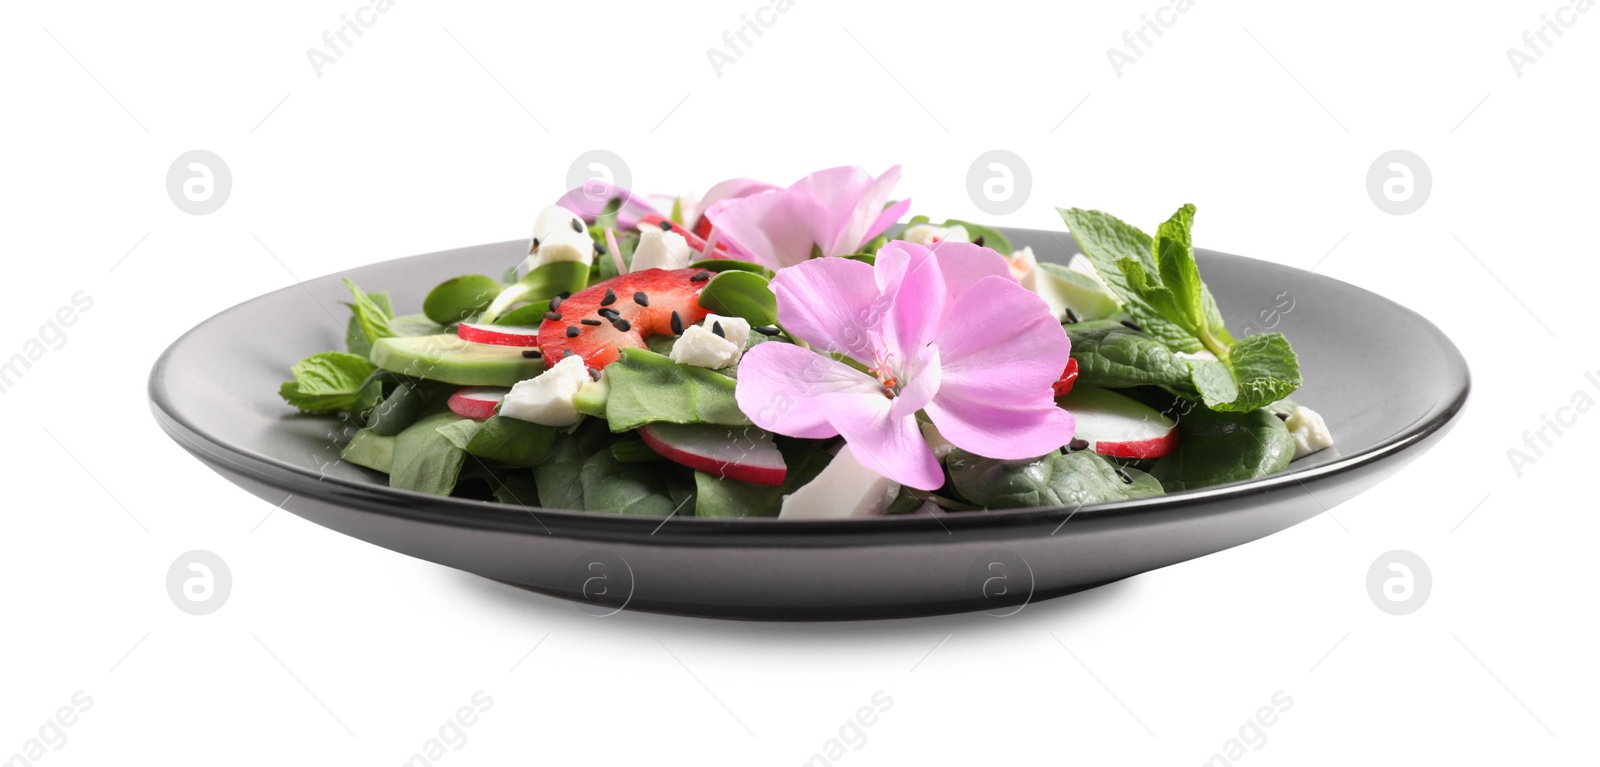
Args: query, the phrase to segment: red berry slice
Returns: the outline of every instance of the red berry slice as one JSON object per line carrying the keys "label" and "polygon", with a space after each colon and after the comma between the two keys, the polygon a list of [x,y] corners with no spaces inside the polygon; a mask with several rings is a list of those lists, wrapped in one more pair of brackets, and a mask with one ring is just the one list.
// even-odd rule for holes
{"label": "red berry slice", "polygon": [[[619,358],[621,348],[646,348],[645,339],[657,333],[674,334],[704,318],[708,312],[698,304],[698,297],[711,274],[704,270],[689,269],[677,270],[648,269],[608,279],[587,288],[560,302],[556,312],[560,319],[547,318],[540,325],[538,339],[547,367],[553,367],[569,354],[580,354],[590,368],[600,369]],[[678,326],[674,328],[673,313],[678,315]]]}
{"label": "red berry slice", "polygon": [[1079,374],[1078,362],[1070,357],[1062,375],[1058,381],[1053,384],[1054,397],[1065,397],[1071,392],[1073,385]]}

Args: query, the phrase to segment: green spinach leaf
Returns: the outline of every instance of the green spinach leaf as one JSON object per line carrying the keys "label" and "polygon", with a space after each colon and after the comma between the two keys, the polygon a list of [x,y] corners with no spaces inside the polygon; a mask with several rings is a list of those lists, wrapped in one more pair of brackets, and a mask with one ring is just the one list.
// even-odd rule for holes
{"label": "green spinach leaf", "polygon": [[1062,506],[1073,508],[1085,505],[1125,500],[1162,494],[1162,485],[1145,472],[1130,468],[1120,469],[1133,481],[1127,482],[1118,473],[1118,467],[1104,457],[1090,451],[1079,451],[1066,454],[1055,452],[1031,461],[1007,461],[982,457],[958,449],[951,453],[946,462],[955,488],[969,503],[988,508],[1013,508],[1043,506]]}
{"label": "green spinach leaf", "polygon": [[452,436],[441,432],[441,428],[457,422],[468,420],[447,411],[423,417],[401,432],[395,439],[390,477],[390,486],[418,492],[447,496],[453,492],[464,463],[466,453],[452,442]]}
{"label": "green spinach leaf", "polygon": [[703,368],[676,363],[664,355],[636,348],[622,349],[620,359],[607,366],[606,373],[610,388],[606,404],[606,419],[614,432],[629,431],[647,422],[704,423],[732,426],[749,425],[750,421],[738,407],[734,395],[736,383],[734,379],[721,373]]}
{"label": "green spinach leaf", "polygon": [[1179,419],[1179,449],[1156,462],[1150,472],[1169,493],[1252,479],[1277,473],[1286,469],[1294,453],[1294,442],[1283,422],[1267,408],[1240,413],[1222,413],[1196,408]]}

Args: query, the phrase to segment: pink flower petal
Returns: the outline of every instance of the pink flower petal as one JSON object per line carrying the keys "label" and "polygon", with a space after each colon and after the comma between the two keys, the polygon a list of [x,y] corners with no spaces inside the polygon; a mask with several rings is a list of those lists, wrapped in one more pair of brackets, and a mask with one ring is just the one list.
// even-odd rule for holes
{"label": "pink flower petal", "polygon": [[617,214],[617,226],[626,231],[636,227],[640,219],[647,215],[661,215],[646,199],[622,188],[603,181],[591,179],[584,186],[571,190],[555,203],[591,223],[608,207],[613,200],[622,199],[623,203]]}
{"label": "pink flower petal", "polygon": [[883,323],[885,343],[894,365],[906,365],[913,362],[938,331],[944,316],[947,290],[938,262],[926,250],[917,246],[902,243],[879,250],[881,259],[875,267],[875,278],[892,284],[883,291],[894,297]]}
{"label": "pink flower petal", "polygon": [[[997,276],[1016,282],[1004,257],[991,249],[970,243],[947,241],[941,241],[932,248],[933,255],[939,262],[948,289],[952,297],[965,294],[979,281],[986,277]],[[953,300],[946,305],[954,305]]]}
{"label": "pink flower petal", "polygon": [[1032,406],[1048,396],[1070,357],[1070,340],[1043,300],[1008,277],[986,276],[960,295],[946,310],[946,320],[933,342],[940,348],[945,386],[987,386],[992,388],[991,400],[1003,406]]}
{"label": "pink flower petal", "polygon": [[739,366],[735,397],[740,409],[759,427],[779,434],[805,438],[829,438],[840,433],[829,422],[827,409],[820,398],[824,395],[845,392],[865,398],[884,399],[881,386],[874,378],[821,354],[788,343],[770,342],[756,345],[744,354]]}
{"label": "pink flower petal", "polygon": [[722,201],[712,206],[706,214],[712,225],[723,232],[724,240],[733,243],[739,251],[774,269],[779,269],[801,263],[810,258],[813,248],[828,227],[829,213],[820,202],[806,195],[793,194],[786,190],[763,192],[746,197]]}
{"label": "pink flower petal", "polygon": [[847,441],[853,453],[863,465],[900,484],[923,490],[934,490],[943,485],[944,477],[940,464],[923,437],[914,417],[893,417],[891,400],[882,396],[867,396],[852,392],[821,395],[818,399],[828,414],[831,423]]}
{"label": "pink flower petal", "polygon": [[942,380],[942,372],[938,348],[929,346],[922,349],[917,358],[907,364],[905,374],[907,378],[892,404],[891,415],[897,418],[912,416],[927,405],[939,390]]}
{"label": "pink flower petal", "polygon": [[724,200],[737,199],[753,195],[762,192],[781,188],[765,182],[743,178],[733,178],[719,182],[707,190],[706,194],[695,203],[692,211],[685,210],[686,218],[690,219],[685,225],[692,230],[698,223],[698,218],[714,205]]}
{"label": "pink flower petal", "polygon": [[845,354],[867,365],[873,364],[873,357],[881,343],[879,327],[890,302],[878,293],[871,266],[855,260],[831,258],[809,260],[796,266],[780,270],[770,283],[777,300],[779,320],[785,330],[818,349]]}
{"label": "pink flower petal", "polygon": [[855,246],[858,251],[868,242],[894,225],[910,211],[912,199],[908,198],[896,202],[884,209],[870,227],[860,242]]}
{"label": "pink flower petal", "polygon": [[961,449],[983,456],[1004,460],[1033,458],[1044,455],[1068,443],[1073,437],[1075,422],[1071,415],[1047,398],[1039,405],[1031,407],[1011,407],[995,404],[984,396],[1002,387],[994,387],[986,391],[964,391],[945,385],[924,409],[942,436]]}

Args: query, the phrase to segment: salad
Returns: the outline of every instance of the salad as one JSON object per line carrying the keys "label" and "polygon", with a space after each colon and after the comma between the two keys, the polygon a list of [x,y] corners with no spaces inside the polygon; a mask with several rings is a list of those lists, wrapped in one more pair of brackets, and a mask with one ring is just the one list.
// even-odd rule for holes
{"label": "salad", "polygon": [[1282,333],[1230,334],[1195,262],[1191,237],[1195,207],[1186,204],[1149,234],[1102,212],[1070,208],[1059,212],[1084,253],[1066,266],[1041,262],[992,227],[910,214],[911,200],[891,201],[899,166],[876,177],[856,166],[822,170],[785,188],[740,178],[716,184],[704,198],[641,196],[597,181],[568,194],[536,215],[527,256],[498,276],[471,274],[447,278],[427,295],[418,313],[399,313],[387,295],[352,284],[346,350],[321,352],[295,364],[279,395],[300,411],[337,417],[347,425],[343,460],[385,474],[394,488],[523,506],[649,516],[832,518],[1094,504],[1156,495],[1267,476],[1333,442],[1323,418],[1288,398],[1302,383],[1296,355]]}

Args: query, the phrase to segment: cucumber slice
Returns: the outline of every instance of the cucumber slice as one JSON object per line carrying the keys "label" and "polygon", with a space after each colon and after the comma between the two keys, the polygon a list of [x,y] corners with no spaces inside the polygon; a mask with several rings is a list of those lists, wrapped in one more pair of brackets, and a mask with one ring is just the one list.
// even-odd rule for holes
{"label": "cucumber slice", "polygon": [[1037,291],[1056,312],[1062,307],[1070,308],[1081,322],[1109,318],[1121,311],[1120,301],[1093,277],[1076,270],[1053,263],[1040,263],[1037,267]]}
{"label": "cucumber slice", "polygon": [[378,367],[403,375],[465,386],[492,386],[509,387],[520,381],[537,376],[545,367],[543,359],[529,359],[522,356],[522,348],[466,342],[451,334],[414,337],[392,337],[380,339],[373,347],[369,358]]}
{"label": "cucumber slice", "polygon": [[370,429],[362,429],[356,432],[341,454],[342,460],[387,474],[391,471],[394,447],[396,437],[378,434]]}

